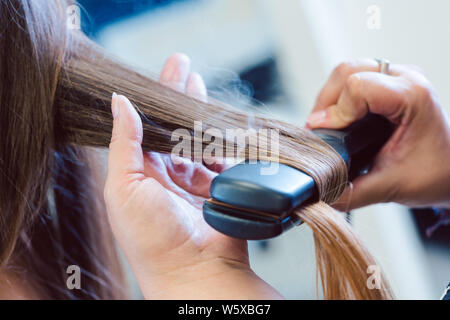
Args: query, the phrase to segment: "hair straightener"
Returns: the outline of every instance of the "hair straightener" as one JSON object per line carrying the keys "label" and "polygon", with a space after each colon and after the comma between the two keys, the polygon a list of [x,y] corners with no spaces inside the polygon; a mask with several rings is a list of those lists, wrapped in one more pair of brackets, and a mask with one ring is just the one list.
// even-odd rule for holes
{"label": "hair straightener", "polygon": [[[260,240],[275,237],[295,226],[302,223],[301,219],[292,213],[295,209],[317,200],[318,194],[314,180],[307,174],[293,167],[280,163],[277,174],[271,175],[261,175],[261,168],[268,165],[260,162],[255,163],[243,162],[219,174],[212,182],[210,189],[211,198],[203,203],[203,216],[207,223],[215,229],[224,234],[237,238],[252,240]],[[369,113],[365,117],[346,128],[338,130],[322,129],[312,130],[315,134],[332,147],[342,158],[346,164],[350,180],[368,171],[375,156],[391,135],[394,129],[393,124],[383,117],[378,115]]]}

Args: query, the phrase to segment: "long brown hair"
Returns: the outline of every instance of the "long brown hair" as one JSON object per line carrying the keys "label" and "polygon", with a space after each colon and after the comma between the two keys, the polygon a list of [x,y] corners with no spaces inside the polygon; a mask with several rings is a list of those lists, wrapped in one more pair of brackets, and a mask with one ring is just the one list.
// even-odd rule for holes
{"label": "long brown hair", "polygon": [[[144,130],[143,149],[169,153],[178,142],[171,139],[173,130],[181,128],[194,132],[194,121],[202,121],[204,133],[209,127],[224,131],[231,128],[263,128],[278,129],[280,133],[280,150],[279,161],[298,168],[312,176],[318,187],[319,201],[296,212],[314,231],[318,269],[325,298],[383,299],[391,297],[387,283],[381,278],[381,290],[371,290],[366,286],[367,268],[375,262],[343,218],[326,204],[334,202],[342,193],[347,183],[346,165],[333,149],[308,131],[286,123],[257,116],[249,118],[249,114],[217,101],[204,103],[169,89],[112,59],[80,32],[65,29],[65,15],[66,1],[42,1],[10,0],[1,2],[0,23],[2,30],[1,44],[4,49],[1,55],[1,119],[0,134],[2,155],[0,197],[1,264],[5,264],[15,256],[24,268],[41,271],[30,276],[38,288],[49,298],[68,298],[63,270],[69,264],[80,264],[88,277],[89,285],[84,292],[72,294],[79,298],[116,298],[121,287],[120,274],[110,232],[104,225],[100,212],[104,212],[97,194],[93,193],[85,147],[107,147],[111,138],[112,120],[110,109],[111,92],[125,94],[135,105],[143,120]],[[259,154],[261,160],[279,160],[267,150]],[[237,148],[235,141],[228,141]],[[245,156],[250,152],[244,148]]]}
{"label": "long brown hair", "polygon": [[[121,275],[112,235],[108,227],[100,196],[101,192],[92,182],[92,174],[86,148],[69,144],[59,135],[57,114],[62,112],[54,102],[60,77],[64,74],[64,61],[69,58],[67,48],[73,45],[73,41],[64,26],[66,3],[61,1],[30,1],[9,0],[0,2],[0,82],[0,175],[0,264],[2,268],[26,278],[42,298],[77,298],[84,299],[107,298],[118,298],[123,297]],[[81,290],[69,290],[66,285],[68,275],[66,271],[69,265],[79,265],[82,275]]]}

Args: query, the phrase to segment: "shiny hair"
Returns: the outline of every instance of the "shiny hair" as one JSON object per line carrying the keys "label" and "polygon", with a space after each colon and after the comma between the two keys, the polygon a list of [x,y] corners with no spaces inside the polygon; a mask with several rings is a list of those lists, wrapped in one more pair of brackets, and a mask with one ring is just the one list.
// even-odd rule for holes
{"label": "shiny hair", "polygon": [[[26,270],[39,292],[49,298],[120,298],[123,286],[120,269],[110,231],[106,224],[102,199],[92,182],[92,162],[87,158],[86,147],[108,147],[111,138],[112,120],[110,109],[111,92],[126,95],[136,107],[143,121],[144,133],[142,149],[170,153],[177,142],[171,139],[173,130],[182,128],[194,133],[194,121],[202,121],[204,134],[210,127],[222,131],[232,128],[266,128],[279,130],[280,155],[276,157],[268,150],[259,153],[260,160],[279,161],[304,171],[315,180],[319,197],[317,202],[296,210],[298,215],[314,232],[317,265],[324,296],[328,299],[380,299],[391,298],[389,286],[381,276],[381,289],[370,290],[367,286],[367,268],[375,262],[343,217],[329,206],[341,195],[347,183],[347,172],[345,163],[333,149],[309,131],[280,121],[252,115],[232,107],[214,100],[205,103],[176,92],[139,73],[110,57],[78,30],[67,30],[65,24],[68,1],[48,0],[7,0],[0,3],[1,48],[0,75],[2,79],[0,90],[0,135],[1,173],[4,178],[0,180],[0,261],[3,266],[15,261]],[[81,292],[68,292],[65,286],[65,268],[72,264],[80,265],[88,283]],[[249,149],[244,145],[244,156],[249,158]],[[236,141],[227,141],[237,149]],[[204,146],[216,143],[201,141]]]}

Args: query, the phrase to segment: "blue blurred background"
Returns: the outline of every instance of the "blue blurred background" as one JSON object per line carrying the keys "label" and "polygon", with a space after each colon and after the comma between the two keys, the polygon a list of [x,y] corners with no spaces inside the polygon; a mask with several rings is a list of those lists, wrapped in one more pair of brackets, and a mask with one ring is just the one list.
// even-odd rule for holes
{"label": "blue blurred background", "polygon": [[[82,30],[112,54],[139,69],[157,76],[166,58],[174,52],[183,52],[191,56],[193,69],[201,73],[205,78],[210,94],[238,105],[249,103],[281,119],[302,125],[313,104],[316,95],[335,65],[344,60],[361,57],[385,57],[396,63],[410,63],[420,65],[435,85],[444,106],[450,106],[450,92],[445,71],[450,71],[450,44],[445,40],[450,38],[449,0],[437,0],[429,2],[417,0],[340,0],[136,0],[79,0],[82,14]],[[398,298],[411,299],[438,299],[450,279],[450,227],[441,227],[429,238],[424,232],[438,219],[431,210],[410,210],[399,205],[387,204],[356,210],[353,215],[354,227],[385,270]],[[314,250],[311,231],[303,226],[276,239],[250,243],[251,263],[256,272],[288,298],[295,299],[314,299],[321,294],[315,288]],[[141,297],[136,286],[135,297]]]}

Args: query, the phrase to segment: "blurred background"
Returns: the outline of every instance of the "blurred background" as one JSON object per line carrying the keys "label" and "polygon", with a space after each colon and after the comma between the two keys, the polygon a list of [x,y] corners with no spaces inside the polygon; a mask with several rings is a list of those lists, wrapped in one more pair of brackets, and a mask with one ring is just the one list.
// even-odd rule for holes
{"label": "blurred background", "polygon": [[[450,18],[450,0],[425,1],[421,0],[282,0],[79,0],[83,31],[113,54],[139,69],[149,71],[157,76],[168,56],[175,52],[183,52],[191,57],[193,69],[203,75],[211,94],[232,103],[250,103],[271,113],[275,117],[302,125],[313,105],[316,95],[332,70],[339,62],[358,57],[388,58],[392,63],[418,64],[434,84],[444,107],[450,111],[450,86],[447,79],[450,69]],[[354,211],[352,217],[354,227],[386,273],[398,299],[439,299],[450,279],[450,230],[448,226],[441,227],[429,237],[425,231],[436,222],[437,216],[430,210],[410,210],[401,206],[389,204],[373,206]],[[316,289],[313,239],[311,231],[304,225],[276,239],[262,242],[250,242],[251,263],[256,272],[289,299],[314,299],[321,296]],[[135,298],[141,297],[136,286]]]}

